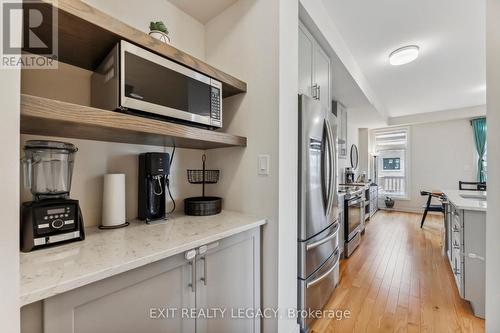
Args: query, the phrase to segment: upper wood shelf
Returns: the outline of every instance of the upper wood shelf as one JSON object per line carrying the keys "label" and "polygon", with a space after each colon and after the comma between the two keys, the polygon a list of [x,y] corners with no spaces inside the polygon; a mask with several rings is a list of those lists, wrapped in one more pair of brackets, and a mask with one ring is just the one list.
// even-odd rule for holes
{"label": "upper wood shelf", "polygon": [[113,111],[104,110],[45,98],[21,94],[21,133],[102,141],[164,146],[174,146],[184,148],[207,149],[237,146],[246,146],[247,139],[243,137],[184,125],[146,118]]}
{"label": "upper wood shelf", "polygon": [[[176,48],[151,37],[147,34],[128,25],[102,12],[79,0],[58,0],[55,4],[58,14],[58,34],[59,56],[58,60],[67,63],[90,70],[94,70],[119,40],[126,40],[176,62],[191,68],[222,82],[223,86],[223,98],[247,91],[246,83],[209,65],[202,61]],[[51,34],[51,27],[43,24],[36,34]],[[42,0],[45,5],[42,10],[52,10],[52,0]]]}

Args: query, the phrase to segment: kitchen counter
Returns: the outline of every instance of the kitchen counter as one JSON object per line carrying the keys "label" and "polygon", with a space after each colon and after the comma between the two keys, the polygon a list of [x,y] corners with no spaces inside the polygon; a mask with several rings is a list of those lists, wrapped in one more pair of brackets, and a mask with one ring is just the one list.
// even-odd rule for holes
{"label": "kitchen counter", "polygon": [[486,212],[487,208],[487,201],[475,198],[465,198],[460,195],[466,195],[473,196],[482,195],[486,196],[487,192],[485,191],[478,191],[456,190],[441,190],[451,202],[459,209],[465,210],[482,211]]}
{"label": "kitchen counter", "polygon": [[218,215],[203,217],[176,215],[164,222],[150,225],[140,222],[133,222],[126,228],[110,230],[100,230],[96,227],[86,228],[86,240],[56,247],[20,254],[20,268],[21,272],[20,291],[20,302],[21,306],[72,290],[80,287],[148,264],[183,252],[190,249],[246,231],[262,225],[266,223],[266,219],[228,211],[224,211]]}

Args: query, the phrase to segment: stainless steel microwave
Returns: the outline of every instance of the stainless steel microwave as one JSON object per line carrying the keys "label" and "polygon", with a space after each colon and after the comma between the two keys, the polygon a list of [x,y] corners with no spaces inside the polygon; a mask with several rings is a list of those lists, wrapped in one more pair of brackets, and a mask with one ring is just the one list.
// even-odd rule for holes
{"label": "stainless steel microwave", "polygon": [[214,128],[222,128],[222,86],[221,82],[125,41],[120,41],[101,63],[93,74],[91,80],[91,105],[102,109],[127,111],[141,115],[157,117],[167,117],[171,119]]}

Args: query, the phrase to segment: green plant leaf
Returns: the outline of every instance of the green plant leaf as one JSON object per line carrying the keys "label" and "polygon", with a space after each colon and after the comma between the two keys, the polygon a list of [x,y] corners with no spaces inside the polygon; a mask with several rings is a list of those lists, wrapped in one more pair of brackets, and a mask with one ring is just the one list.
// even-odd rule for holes
{"label": "green plant leaf", "polygon": [[156,26],[157,30],[161,31],[167,34],[168,34],[168,31],[165,25],[162,21],[158,21],[157,23],[156,21]]}

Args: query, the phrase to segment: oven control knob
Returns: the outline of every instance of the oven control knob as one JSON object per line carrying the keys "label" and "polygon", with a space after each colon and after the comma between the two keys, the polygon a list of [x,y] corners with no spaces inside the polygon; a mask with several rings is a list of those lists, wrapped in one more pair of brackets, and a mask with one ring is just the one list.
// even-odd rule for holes
{"label": "oven control knob", "polygon": [[53,221],[51,225],[52,225],[53,228],[58,229],[62,228],[64,225],[64,221],[60,219],[57,219]]}

